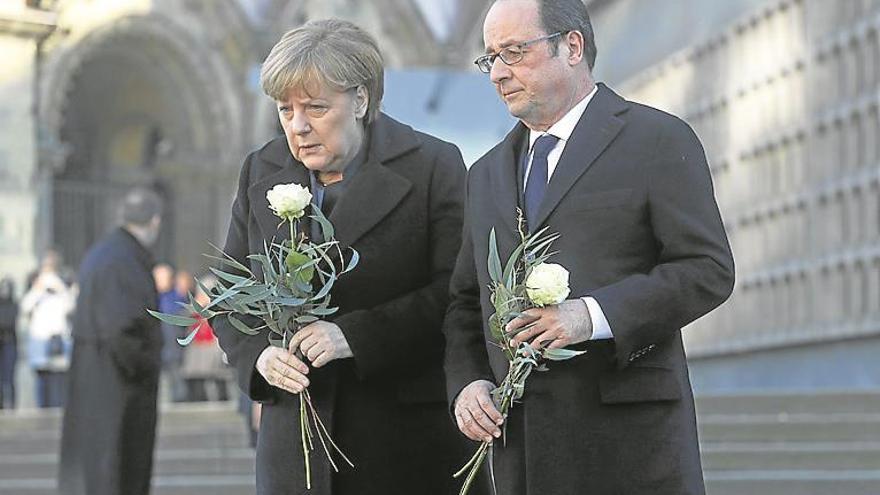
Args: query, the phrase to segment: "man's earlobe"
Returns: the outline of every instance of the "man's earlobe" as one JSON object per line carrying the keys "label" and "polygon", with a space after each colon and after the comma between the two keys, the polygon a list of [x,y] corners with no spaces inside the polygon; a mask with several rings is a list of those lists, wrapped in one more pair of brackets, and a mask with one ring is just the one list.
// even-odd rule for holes
{"label": "man's earlobe", "polygon": [[566,44],[569,50],[569,59],[572,65],[576,65],[583,61],[584,57],[584,40],[581,34],[576,31],[574,31],[568,34],[569,38],[566,39],[567,43]]}

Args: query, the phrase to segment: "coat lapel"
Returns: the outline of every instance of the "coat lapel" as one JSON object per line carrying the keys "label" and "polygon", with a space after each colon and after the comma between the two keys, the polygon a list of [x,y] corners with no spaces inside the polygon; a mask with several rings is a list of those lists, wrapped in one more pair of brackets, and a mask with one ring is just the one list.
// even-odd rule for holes
{"label": "coat lapel", "polygon": [[329,218],[335,229],[337,238],[343,246],[351,246],[389,215],[405,199],[413,184],[406,178],[387,167],[387,163],[420,147],[422,143],[411,128],[383,115],[370,127],[369,148],[366,161],[352,179],[351,183],[334,208]]}
{"label": "coat lapel", "polygon": [[516,212],[519,205],[519,187],[517,179],[519,172],[518,148],[522,145],[522,139],[527,133],[527,127],[520,122],[512,129],[496,149],[497,155],[490,164],[490,179],[493,197],[501,213],[501,225],[505,226],[511,232],[516,233],[518,229]]}
{"label": "coat lapel", "polygon": [[281,184],[296,183],[306,188],[310,187],[309,175],[307,169],[300,163],[295,161],[287,148],[285,143],[283,154],[280,149],[267,157],[267,161],[279,167],[279,169],[253,184],[248,189],[248,197],[250,206],[263,234],[264,239],[279,242],[290,239],[289,228],[282,224],[282,220],[273,213],[266,197],[266,193],[276,185]]}
{"label": "coat lapel", "polygon": [[344,247],[350,246],[385,218],[407,195],[412,186],[409,180],[389,170],[377,161],[368,159],[356,176],[329,216],[336,232],[336,237]]}
{"label": "coat lapel", "polygon": [[580,176],[584,174],[622,129],[625,123],[618,115],[629,109],[626,101],[600,83],[599,89],[576,126],[555,170],[551,178],[536,219],[530,230],[535,231],[539,229]]}
{"label": "coat lapel", "polygon": [[[369,152],[366,160],[334,208],[329,218],[334,226],[337,238],[345,247],[353,244],[380,222],[400,204],[412,188],[412,182],[385,166],[391,161],[420,147],[421,143],[415,132],[409,127],[397,122],[383,114],[370,130]],[[308,188],[311,184],[308,170],[294,159],[285,145],[273,150],[266,158],[269,163],[278,167],[276,171],[250,186],[248,190],[249,202],[265,239],[273,239],[277,242],[289,239],[289,232],[269,208],[266,192],[276,185],[284,183],[296,183]]]}

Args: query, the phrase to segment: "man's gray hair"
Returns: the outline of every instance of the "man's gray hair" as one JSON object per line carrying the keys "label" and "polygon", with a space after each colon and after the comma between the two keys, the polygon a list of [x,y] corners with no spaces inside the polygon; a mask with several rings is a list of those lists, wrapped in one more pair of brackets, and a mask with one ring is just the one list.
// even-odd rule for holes
{"label": "man's gray hair", "polygon": [[283,100],[287,91],[293,88],[300,88],[309,93],[316,90],[316,84],[325,84],[338,91],[346,91],[363,85],[368,92],[368,106],[365,120],[368,124],[378,117],[384,90],[384,72],[383,59],[375,39],[365,31],[351,22],[337,19],[316,20],[287,32],[273,48],[263,63],[260,76],[262,89],[268,96],[278,101]]}
{"label": "man's gray hair", "polygon": [[[594,33],[586,6],[582,0],[537,0],[540,18],[542,26],[548,35],[558,32],[565,34],[571,31],[577,31],[582,34],[584,41],[584,56],[590,69],[593,69],[597,54]],[[557,54],[559,40],[557,38],[556,43],[550,44],[553,48],[553,56]]]}
{"label": "man's gray hair", "polygon": [[155,216],[161,216],[162,212],[162,199],[157,193],[148,188],[138,187],[128,192],[122,201],[121,210],[121,220],[122,224],[130,224],[140,226],[147,226]]}

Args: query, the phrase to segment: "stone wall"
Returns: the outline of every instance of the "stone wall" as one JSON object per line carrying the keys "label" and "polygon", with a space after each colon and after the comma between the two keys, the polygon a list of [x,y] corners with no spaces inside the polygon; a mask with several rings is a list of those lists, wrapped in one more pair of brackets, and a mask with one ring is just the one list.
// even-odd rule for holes
{"label": "stone wall", "polygon": [[[701,137],[711,165],[718,198],[737,263],[737,284],[733,297],[725,305],[685,330],[688,349],[697,369],[712,366],[712,357],[732,372],[737,361],[720,357],[737,355],[741,365],[767,363],[765,351],[785,348],[787,362],[808,365],[823,357],[822,343],[850,342],[853,347],[875,346],[880,334],[880,128],[878,109],[880,102],[880,1],[777,0],[768,2],[731,25],[695,42],[617,85],[626,97],[668,110],[689,122]],[[798,368],[790,367],[791,378],[780,381],[797,385]],[[846,385],[845,376],[838,375],[837,386]],[[880,369],[873,382],[880,387]],[[810,387],[811,380],[805,379],[798,384]]]}

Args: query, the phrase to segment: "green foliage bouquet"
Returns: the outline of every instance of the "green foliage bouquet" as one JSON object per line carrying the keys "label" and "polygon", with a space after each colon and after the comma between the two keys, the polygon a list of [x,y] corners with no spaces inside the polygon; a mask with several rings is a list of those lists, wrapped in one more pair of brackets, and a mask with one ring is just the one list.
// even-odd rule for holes
{"label": "green foliage bouquet", "polygon": [[[526,234],[522,213],[518,213],[518,228],[521,241],[503,266],[499,255],[494,227],[490,232],[489,243],[488,269],[490,278],[490,298],[494,311],[488,322],[493,344],[500,348],[509,362],[509,370],[503,382],[491,392],[495,404],[502,416],[506,418],[512,406],[523,397],[526,380],[533,371],[547,371],[546,361],[560,361],[572,358],[586,352],[566,349],[550,349],[535,347],[524,341],[515,348],[511,347],[513,335],[506,332],[507,324],[528,309],[561,303],[569,295],[568,272],[560,265],[545,262],[556,253],[549,251],[552,244],[560,234],[547,234],[547,227],[531,234]],[[488,455],[492,453],[493,441],[484,441],[472,457],[453,477],[459,477],[466,474],[460,495],[466,494]],[[525,325],[520,331],[528,329],[532,325]],[[490,460],[490,474],[493,467]],[[506,439],[506,430],[502,440]],[[495,482],[492,472],[493,487]]]}
{"label": "green foliage bouquet", "polygon": [[[206,319],[225,318],[237,330],[248,335],[256,335],[267,328],[269,344],[286,349],[293,335],[302,327],[335,313],[339,308],[331,306],[331,290],[338,277],[355,268],[359,259],[358,252],[349,248],[350,256],[347,262],[339,242],[335,239],[333,226],[316,206],[311,204],[312,195],[307,188],[294,184],[279,184],[266,193],[272,212],[290,227],[290,241],[264,243],[264,252],[247,255],[248,259],[255,261],[262,272],[260,277],[244,264],[217,248],[219,256],[205,255],[227,270],[211,267],[219,282],[211,289],[196,281],[209,298],[208,304],[200,305],[192,295],[184,306],[186,316],[149,311],[151,315],[168,324],[191,327],[198,321],[196,315]],[[307,488],[311,489],[311,469],[310,454],[315,449],[316,437],[333,469],[339,472],[333,453],[352,466],[351,462],[334,442],[312,403],[309,389],[300,392],[300,426]],[[320,225],[324,242],[314,243],[297,227],[309,206],[312,212],[309,218]],[[178,340],[181,345],[188,345],[197,333],[194,329],[186,338]],[[254,327],[246,322],[258,322]]]}

